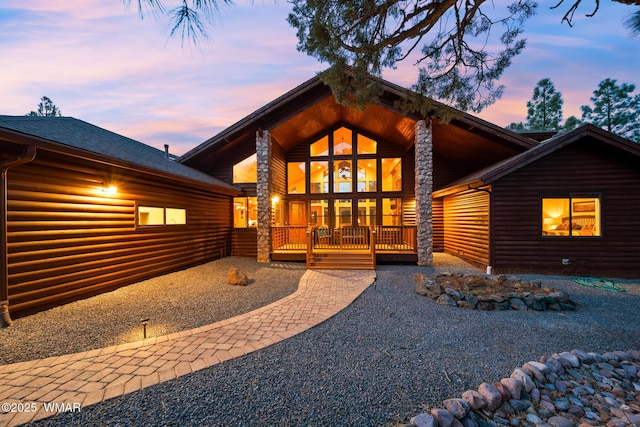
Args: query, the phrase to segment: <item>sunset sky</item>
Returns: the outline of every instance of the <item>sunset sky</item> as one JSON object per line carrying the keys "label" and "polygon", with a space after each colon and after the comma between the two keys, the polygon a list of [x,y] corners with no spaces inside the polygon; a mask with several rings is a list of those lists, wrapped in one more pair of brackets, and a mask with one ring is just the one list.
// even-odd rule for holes
{"label": "sunset sky", "polygon": [[[0,115],[23,115],[36,109],[41,97],[48,95],[63,113],[162,149],[168,143],[172,153],[180,155],[328,67],[298,51],[295,30],[285,21],[291,5],[284,0],[237,1],[235,6],[223,9],[211,38],[197,47],[183,46],[179,38],[169,38],[168,22],[147,16],[141,21],[134,0],[128,10],[120,0],[1,0],[0,5]],[[574,27],[559,23],[569,4],[551,11],[555,1],[540,3],[538,14],[526,24],[527,49],[515,61],[499,82],[507,86],[503,98],[477,116],[502,126],[526,120],[526,105],[538,80],[548,77],[563,95],[565,119],[571,115],[581,116],[580,106],[590,104],[589,99],[599,82],[607,78],[640,85],[640,37],[633,38],[621,22],[638,8],[603,0],[595,17],[585,18],[595,5],[595,0],[585,0],[576,14]],[[410,62],[382,75],[391,82],[407,87],[416,79],[417,70]]]}

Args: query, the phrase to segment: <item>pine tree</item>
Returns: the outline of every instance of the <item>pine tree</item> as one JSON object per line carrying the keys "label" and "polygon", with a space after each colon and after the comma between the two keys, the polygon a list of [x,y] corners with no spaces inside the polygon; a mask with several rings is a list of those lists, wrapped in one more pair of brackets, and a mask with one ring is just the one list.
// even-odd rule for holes
{"label": "pine tree", "polygon": [[61,117],[61,111],[47,96],[43,96],[40,103],[38,105],[38,111],[32,111],[26,115],[28,116],[33,116],[56,117]]}
{"label": "pine tree", "polygon": [[582,120],[621,136],[632,140],[636,142],[640,142],[640,94],[630,95],[635,89],[635,85],[623,83],[620,87],[615,79],[607,78],[599,83],[599,87],[593,92],[593,96],[590,99],[594,106],[582,106]]}
{"label": "pine tree", "polygon": [[561,128],[563,99],[561,93],[557,92],[553,84],[548,77],[539,81],[537,85],[534,89],[532,99],[527,102],[528,115],[527,116],[527,125],[530,130],[560,130]]}

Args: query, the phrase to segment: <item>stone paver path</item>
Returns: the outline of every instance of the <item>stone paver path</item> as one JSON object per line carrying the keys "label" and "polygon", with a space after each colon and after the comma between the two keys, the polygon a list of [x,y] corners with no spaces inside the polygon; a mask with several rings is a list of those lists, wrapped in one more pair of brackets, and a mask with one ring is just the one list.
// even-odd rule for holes
{"label": "stone paver path", "polygon": [[298,289],[295,293],[276,302],[249,313],[191,330],[155,338],[79,353],[0,366],[0,426],[12,426],[54,415],[61,410],[75,410],[188,374],[266,347],[300,333],[328,319],[352,303],[375,279],[375,271],[329,271],[307,270],[301,279]]}

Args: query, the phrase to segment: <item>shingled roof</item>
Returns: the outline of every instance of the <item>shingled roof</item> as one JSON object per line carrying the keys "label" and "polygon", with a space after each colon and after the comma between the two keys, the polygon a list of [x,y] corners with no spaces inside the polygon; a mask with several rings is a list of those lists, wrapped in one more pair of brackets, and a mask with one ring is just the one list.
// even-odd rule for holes
{"label": "shingled roof", "polygon": [[238,189],[213,177],[167,158],[165,152],[135,140],[123,136],[72,117],[9,116],[0,115],[0,131],[7,130],[54,144],[46,148],[57,148],[61,151],[68,149],[76,149],[85,152],[90,157],[104,157],[115,160],[119,164],[123,166],[148,169],[202,183],[215,186],[230,192],[238,192]]}
{"label": "shingled roof", "polygon": [[486,168],[477,171],[460,179],[443,189],[434,192],[434,197],[440,197],[458,192],[473,187],[478,187],[490,184],[503,177],[521,168],[534,162],[543,157],[568,145],[586,138],[591,138],[605,144],[616,148],[633,156],[640,156],[640,145],[631,141],[590,124],[583,125],[567,133],[557,135],[544,141],[535,147],[529,150],[504,160]]}

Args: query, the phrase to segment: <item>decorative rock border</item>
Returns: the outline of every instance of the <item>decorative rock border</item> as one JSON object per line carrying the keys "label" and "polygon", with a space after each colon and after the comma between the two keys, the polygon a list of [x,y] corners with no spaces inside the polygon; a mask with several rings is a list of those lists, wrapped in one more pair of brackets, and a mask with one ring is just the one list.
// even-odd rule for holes
{"label": "decorative rock border", "polygon": [[[462,275],[456,276],[450,273],[442,273],[437,276],[435,280],[429,279],[421,274],[414,274],[414,280],[416,293],[430,298],[441,304],[479,310],[529,310],[544,311],[548,310],[559,311],[576,311],[577,304],[570,299],[569,295],[562,291],[551,289],[542,288],[541,283],[535,282],[528,283],[531,288],[540,289],[536,292],[524,291],[514,291],[503,294],[475,295],[469,286],[466,290],[457,289],[440,285],[437,278],[450,277],[464,278],[471,281],[476,280],[480,276],[468,276]],[[504,282],[508,280],[503,276],[499,276],[494,280]]]}
{"label": "decorative rock border", "polygon": [[482,383],[477,390],[466,390],[461,397],[442,401],[444,408],[435,408],[411,418],[411,425],[419,427],[490,427],[507,426],[584,427],[597,426],[616,427],[640,425],[640,350],[615,351],[602,354],[574,350],[542,357],[539,362],[531,361],[514,370],[510,376],[494,383]]}

